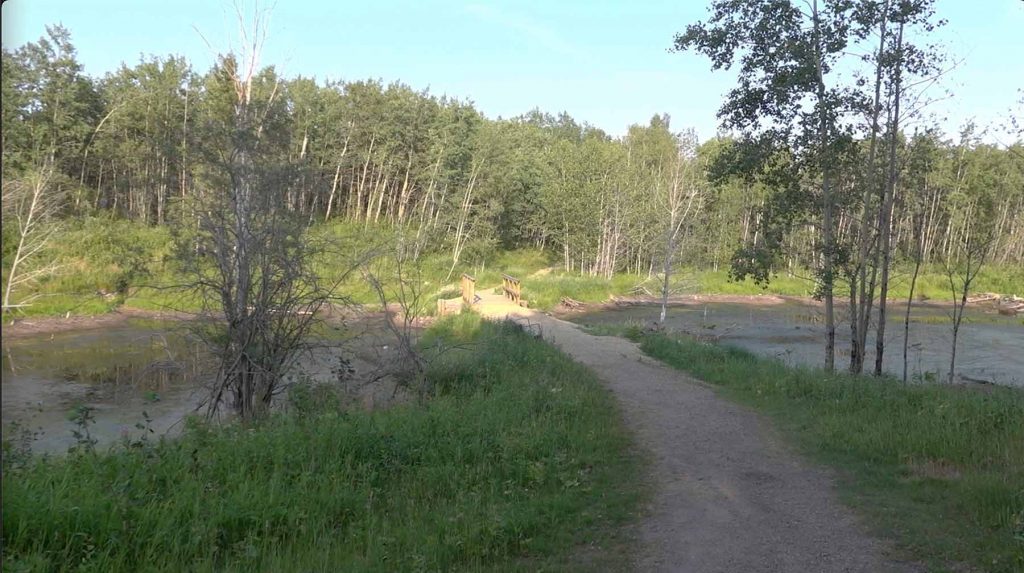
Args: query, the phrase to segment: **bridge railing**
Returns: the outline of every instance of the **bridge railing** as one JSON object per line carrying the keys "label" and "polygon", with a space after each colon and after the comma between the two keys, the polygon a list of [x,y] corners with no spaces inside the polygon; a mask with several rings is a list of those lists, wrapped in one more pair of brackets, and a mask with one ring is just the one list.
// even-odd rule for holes
{"label": "bridge railing", "polygon": [[502,274],[502,288],[504,295],[516,304],[521,304],[521,293],[522,289],[520,280],[507,274]]}
{"label": "bridge railing", "polygon": [[461,279],[461,290],[463,303],[466,305],[472,305],[476,301],[475,286],[476,279],[468,274],[463,273]]}

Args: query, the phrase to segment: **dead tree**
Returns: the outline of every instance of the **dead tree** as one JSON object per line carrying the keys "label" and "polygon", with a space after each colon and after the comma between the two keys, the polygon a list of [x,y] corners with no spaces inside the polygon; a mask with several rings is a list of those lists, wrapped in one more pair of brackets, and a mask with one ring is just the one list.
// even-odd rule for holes
{"label": "dead tree", "polygon": [[258,59],[265,35],[260,14],[248,29],[238,13],[244,47],[240,56],[230,54],[219,59],[216,86],[231,102],[231,108],[212,127],[222,137],[213,139],[204,151],[209,165],[198,202],[196,235],[183,242],[178,252],[193,281],[190,286],[202,304],[200,333],[219,362],[207,408],[211,417],[227,402],[242,419],[249,420],[267,413],[275,395],[284,390],[284,380],[302,351],[309,347],[310,334],[321,319],[320,309],[338,299],[337,290],[347,273],[333,268],[327,280],[314,270],[327,246],[306,234],[306,219],[288,209],[283,198],[298,178],[296,166],[267,153],[263,140],[277,135],[274,116],[283,112],[276,81],[271,74],[257,74]]}
{"label": "dead tree", "polygon": [[2,304],[3,312],[30,305],[31,298],[13,303],[11,297],[16,287],[30,283],[39,277],[53,272],[56,268],[56,262],[36,264],[60,226],[53,219],[62,205],[63,195],[59,189],[53,185],[53,166],[48,164],[20,178],[3,182],[2,207],[4,224],[13,226],[17,243],[7,275]]}
{"label": "dead tree", "polygon": [[404,235],[400,233],[395,243],[387,255],[374,259],[374,265],[366,264],[362,270],[363,278],[370,285],[382,307],[386,327],[396,341],[397,360],[391,361],[392,374],[406,386],[413,388],[422,400],[429,392],[427,373],[428,363],[423,353],[419,351],[418,322],[427,312],[426,299],[421,287],[425,283],[421,267],[415,254],[422,248],[413,241],[406,242]]}
{"label": "dead tree", "polygon": [[681,145],[674,160],[671,177],[663,197],[664,207],[667,217],[665,224],[665,240],[663,258],[663,282],[661,292],[661,307],[659,323],[664,325],[667,315],[670,279],[673,268],[673,260],[678,248],[678,241],[683,227],[690,219],[691,215],[699,206],[700,201],[698,184],[692,174],[694,160],[692,156],[696,145],[696,139],[691,137]]}

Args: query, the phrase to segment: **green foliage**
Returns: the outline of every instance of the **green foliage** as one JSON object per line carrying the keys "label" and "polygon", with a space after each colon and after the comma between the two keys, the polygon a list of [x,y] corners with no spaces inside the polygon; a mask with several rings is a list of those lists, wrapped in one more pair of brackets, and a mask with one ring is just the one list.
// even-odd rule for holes
{"label": "green foliage", "polygon": [[1024,569],[1024,428],[1024,391],[1001,387],[979,390],[930,384],[905,385],[891,379],[827,373],[819,369],[795,368],[733,348],[703,344],[688,339],[649,334],[642,339],[641,348],[650,355],[723,389],[730,396],[770,414],[812,455],[843,470],[840,476],[846,498],[872,518],[873,525],[887,538],[894,538],[905,550],[937,570],[958,569],[961,562],[979,570],[1007,573]]}
{"label": "green foliage", "polygon": [[573,547],[584,542],[614,547],[598,556],[602,568],[625,565],[609,527],[626,519],[636,504],[635,460],[626,454],[629,443],[611,399],[592,374],[551,347],[509,327],[464,314],[437,324],[429,337],[460,345],[437,356],[430,373],[438,394],[422,406],[401,406],[378,412],[340,411],[328,390],[314,389],[292,395],[294,409],[256,426],[211,427],[193,423],[181,438],[137,444],[129,449],[36,460],[23,467],[5,464],[3,486],[4,570],[71,569],[84,571],[189,570],[198,571],[305,570],[387,571],[436,570],[565,570],[573,567]]}
{"label": "green foliage", "polygon": [[[63,266],[61,272],[45,280],[31,292],[43,295],[23,312],[31,316],[104,313],[121,306],[157,311],[198,309],[199,301],[189,294],[172,286],[183,282],[173,256],[168,228],[103,217],[88,217],[68,225],[49,250]],[[446,253],[426,251],[420,258],[424,313],[432,314],[437,299],[459,297],[457,279],[463,271],[477,278],[478,289],[498,285],[504,273],[522,279],[525,298],[533,308],[552,309],[566,296],[583,302],[604,302],[611,296],[636,294],[638,286],[652,291],[658,287],[648,277],[624,273],[614,274],[611,279],[561,270],[555,253],[533,249],[498,251],[479,261],[468,260],[456,266],[453,282],[445,282],[451,259]],[[396,239],[395,230],[380,226],[367,233],[365,225],[337,220],[311,227],[309,240],[330,242],[334,247],[315,263],[317,274],[326,279],[340,275],[368,253],[385,252],[384,246]],[[680,269],[671,287],[672,293],[810,296],[815,288],[806,269],[777,275],[766,285],[732,280],[726,272],[690,268]],[[985,267],[973,285],[973,292],[1019,293],[1024,283],[1024,271],[1011,265]],[[918,279],[915,298],[942,302],[949,299],[948,281],[939,265],[924,266]],[[379,299],[358,273],[353,273],[341,291],[356,303],[376,305]],[[889,296],[904,299],[909,288],[910,269],[895,269]],[[375,264],[387,284],[392,265],[385,256]]]}
{"label": "green foliage", "polygon": [[157,285],[163,282],[173,281],[174,267],[170,260],[170,236],[166,227],[150,227],[125,220],[111,219],[107,217],[87,217],[65,227],[47,248],[46,255],[58,263],[57,272],[38,281],[29,294],[39,295],[30,306],[20,310],[23,314],[31,316],[73,314],[96,314],[110,311],[130,298],[134,302],[141,300],[136,296],[140,287]]}
{"label": "green foliage", "polygon": [[60,237],[56,246],[64,262],[77,271],[77,266],[85,263],[93,274],[89,283],[82,273],[76,272],[76,278],[83,281],[82,286],[124,295],[131,286],[136,286],[151,279],[156,274],[167,269],[171,252],[170,236],[166,228],[141,226],[130,221],[105,218],[90,217],[77,222]]}
{"label": "green foliage", "polygon": [[558,305],[564,296],[582,302],[605,302],[613,295],[620,296],[630,294],[634,287],[644,282],[644,278],[629,274],[616,274],[611,279],[560,272],[553,272],[540,277],[523,279],[523,296],[533,308],[549,309]]}
{"label": "green foliage", "polygon": [[[812,273],[807,270],[799,270],[792,275],[783,273],[773,276],[767,284],[760,285],[749,279],[739,281],[732,278],[724,271],[706,271],[692,270],[688,273],[696,285],[695,292],[703,294],[730,294],[743,295],[770,294],[794,296],[810,296],[814,294],[815,282],[807,278]],[[1024,290],[1024,270],[1017,266],[1006,265],[984,267],[971,287],[971,293],[987,293],[1016,294]],[[948,279],[941,267],[930,265],[920,270],[915,289],[915,299],[949,303],[951,296]],[[911,269],[899,267],[893,270],[889,294],[889,299],[906,300],[909,293]]]}
{"label": "green foliage", "polygon": [[[618,139],[565,114],[551,115],[537,109],[512,119],[488,120],[470,103],[400,84],[368,80],[342,82],[280,77],[274,67],[256,71],[253,97],[266,124],[261,136],[261,163],[282,167],[271,174],[279,203],[327,238],[342,242],[343,258],[326,262],[323,273],[399,234],[416,235],[426,270],[457,258],[456,271],[497,269],[502,252],[540,249],[566,272],[608,277],[615,273],[646,274],[664,258],[665,190],[680,156],[688,159],[702,194],[683,225],[675,259],[681,267],[723,268],[738,251],[740,276],[774,277],[787,268],[816,269],[820,262],[820,226],[812,224],[820,208],[813,114],[819,110],[803,101],[814,99],[813,36],[805,14],[784,2],[713,2],[712,19],[681,36],[676,46],[704,52],[719,67],[730,61],[754,71],[725,104],[722,118],[759,132],[746,139],[713,138],[690,153],[685,136],[663,114],[633,124]],[[54,150],[57,186],[67,191],[62,213],[74,228],[80,218],[95,214],[171,228],[175,236],[194,234],[198,204],[228,187],[220,167],[229,144],[234,92],[226,75],[237,62],[228,57],[204,72],[178,56],[149,57],[98,79],[83,75],[68,30],[56,26],[42,39],[3,55],[4,180],[23,175]],[[904,265],[916,251],[916,225],[924,225],[926,263],[937,264],[950,254],[947,237],[961,237],[973,229],[996,229],[995,263],[1004,267],[1024,261],[1024,219],[1016,216],[1024,189],[1024,165],[1019,142],[1006,149],[981,142],[969,129],[957,143],[932,130],[897,138],[903,197],[896,203],[894,261]],[[878,2],[823,3],[827,64],[855,51],[878,20]],[[863,117],[863,86],[835,84],[820,106],[840,113],[825,140],[842,141],[851,155],[863,156],[868,142],[850,126],[850,114]],[[859,219],[859,178],[846,158],[836,161],[836,218]],[[99,311],[108,304],[46,289],[29,313]],[[89,279],[116,294],[146,274],[127,260],[110,280]],[[133,295],[139,305],[154,307],[175,302],[170,292]],[[915,27],[930,17],[931,1],[908,5]],[[373,293],[356,283],[354,299],[369,303]],[[728,39],[752,42],[748,59]],[[850,244],[837,245],[837,264],[849,257]],[[585,298],[596,286],[568,285]],[[12,236],[5,225],[4,256],[8,260]],[[555,297],[542,292],[533,297],[549,307]],[[756,21],[770,23],[757,34]]]}

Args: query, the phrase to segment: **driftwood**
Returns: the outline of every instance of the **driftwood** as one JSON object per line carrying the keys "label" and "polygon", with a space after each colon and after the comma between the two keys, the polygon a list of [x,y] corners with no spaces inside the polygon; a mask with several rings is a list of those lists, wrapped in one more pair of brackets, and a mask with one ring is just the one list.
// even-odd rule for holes
{"label": "driftwood", "polygon": [[971,304],[986,303],[993,303],[999,314],[1010,316],[1015,316],[1020,313],[1024,312],[1024,299],[1014,295],[1002,295],[995,293],[985,293],[968,298],[967,302]]}
{"label": "driftwood", "polygon": [[634,298],[625,298],[612,295],[609,299],[611,303],[617,306],[642,306],[652,304],[653,300]]}
{"label": "driftwood", "polygon": [[1019,302],[1000,302],[998,309],[999,314],[1010,316],[1015,316],[1019,313],[1024,312],[1024,300]]}
{"label": "driftwood", "polygon": [[574,310],[580,310],[585,308],[585,303],[576,300],[569,297],[562,297],[560,300],[561,306],[567,309]]}
{"label": "driftwood", "polygon": [[637,285],[631,289],[630,293],[635,296],[645,296],[649,297],[653,296],[653,293],[643,285]]}
{"label": "driftwood", "polygon": [[985,293],[967,298],[967,302],[971,304],[992,301],[1000,299],[1000,295],[996,293]]}
{"label": "driftwood", "polygon": [[970,382],[975,384],[990,385],[994,384],[994,382],[989,380],[971,377],[966,375],[960,374],[959,377],[965,381]]}
{"label": "driftwood", "polygon": [[[270,314],[288,314],[300,316],[310,316],[316,314],[315,311],[311,310],[308,307],[304,309],[283,310],[275,308],[271,308],[266,311]],[[249,306],[246,308],[251,312],[255,312],[255,307]]]}

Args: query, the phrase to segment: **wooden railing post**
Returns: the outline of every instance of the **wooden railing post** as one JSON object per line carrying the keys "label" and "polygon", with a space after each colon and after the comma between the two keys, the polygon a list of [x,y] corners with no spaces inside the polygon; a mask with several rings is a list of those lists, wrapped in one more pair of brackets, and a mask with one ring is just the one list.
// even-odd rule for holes
{"label": "wooden railing post", "polygon": [[521,282],[519,279],[506,275],[502,275],[502,288],[505,296],[512,300],[517,305],[521,304]]}
{"label": "wooden railing post", "polygon": [[475,301],[475,278],[469,275],[464,273],[461,279],[461,289],[463,304],[471,306]]}

